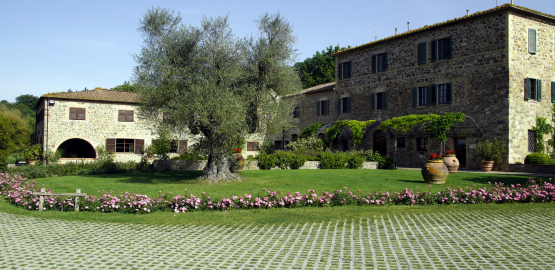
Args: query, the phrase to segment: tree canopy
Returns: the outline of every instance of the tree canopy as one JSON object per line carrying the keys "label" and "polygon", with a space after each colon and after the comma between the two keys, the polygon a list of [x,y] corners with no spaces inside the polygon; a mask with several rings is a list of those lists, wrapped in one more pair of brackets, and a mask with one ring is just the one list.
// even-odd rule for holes
{"label": "tree canopy", "polygon": [[18,110],[14,109],[9,109],[5,107],[0,107],[0,168],[5,169],[7,157],[15,151],[24,147],[28,144],[30,130],[28,126]]}
{"label": "tree canopy", "polygon": [[318,51],[311,57],[307,58],[302,62],[297,62],[295,66],[301,79],[303,86],[303,88],[307,88],[321,84],[335,81],[335,72],[336,68],[335,63],[335,57],[332,56],[333,53],[346,49],[345,47],[341,47],[338,45],[334,47],[330,45],[330,46],[320,52]]}
{"label": "tree canopy", "polygon": [[202,135],[208,146],[208,163],[204,171],[204,177],[211,179],[227,179],[235,176],[229,172],[227,158],[231,149],[249,132],[273,132],[292,127],[293,123],[292,112],[297,101],[292,98],[282,99],[281,97],[301,91],[301,84],[299,78],[293,67],[295,51],[292,47],[296,41],[289,23],[279,13],[271,15],[265,14],[258,19],[258,34],[254,37],[238,38],[233,33],[228,23],[228,17],[203,18],[200,28],[181,24],[181,17],[166,9],[156,8],[148,11],[141,21],[139,29],[144,38],[144,44],[139,55],[134,56],[137,64],[134,73],[133,83],[137,86],[141,95],[140,116],[153,122],[173,128],[177,131]]}
{"label": "tree canopy", "polygon": [[124,91],[133,92],[138,92],[138,87],[134,85],[127,81],[123,81],[125,82],[121,85],[115,86],[117,87],[112,88],[112,90]]}

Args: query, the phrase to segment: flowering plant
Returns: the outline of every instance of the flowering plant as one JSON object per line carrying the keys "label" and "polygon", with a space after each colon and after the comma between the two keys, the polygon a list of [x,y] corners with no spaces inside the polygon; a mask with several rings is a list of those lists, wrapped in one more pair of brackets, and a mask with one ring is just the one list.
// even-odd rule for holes
{"label": "flowering plant", "polygon": [[232,149],[232,153],[241,153],[242,150],[240,149]]}
{"label": "flowering plant", "polygon": [[452,155],[450,154],[454,155],[455,153],[455,151],[445,151],[446,156],[447,155]]}
{"label": "flowering plant", "polygon": [[437,155],[433,153],[429,154],[431,160],[442,160],[444,156],[442,155]]}

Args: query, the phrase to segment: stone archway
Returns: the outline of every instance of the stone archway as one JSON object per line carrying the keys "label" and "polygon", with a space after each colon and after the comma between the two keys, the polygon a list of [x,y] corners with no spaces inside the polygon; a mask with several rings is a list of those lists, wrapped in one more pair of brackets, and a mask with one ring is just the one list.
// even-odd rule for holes
{"label": "stone archway", "polygon": [[59,145],[57,151],[60,151],[62,154],[61,158],[96,158],[96,152],[94,148],[90,143],[85,140],[76,138],[72,138],[65,141]]}

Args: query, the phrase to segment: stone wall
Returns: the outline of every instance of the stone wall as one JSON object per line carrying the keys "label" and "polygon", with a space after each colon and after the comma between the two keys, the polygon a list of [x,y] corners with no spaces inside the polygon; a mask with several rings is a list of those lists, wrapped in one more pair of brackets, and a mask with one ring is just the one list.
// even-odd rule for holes
{"label": "stone wall", "polygon": [[[510,72],[509,85],[510,104],[509,109],[509,163],[524,163],[524,159],[528,153],[528,130],[532,129],[535,124],[536,117],[546,117],[551,124],[552,105],[551,94],[551,82],[555,81],[555,23],[521,12],[511,12],[508,17],[510,46],[509,57],[509,68]],[[542,79],[542,100],[525,100],[526,78]],[[535,29],[537,49],[535,55],[528,52],[528,29]],[[549,139],[547,134],[544,139]]]}
{"label": "stone wall", "polygon": [[544,165],[522,164],[510,164],[508,167],[508,171],[511,172],[522,172],[540,174],[555,174],[555,165]]}
{"label": "stone wall", "polygon": [[[206,160],[193,161],[189,160],[157,160],[153,163],[156,171],[171,170],[203,170],[207,163]],[[319,169],[320,165],[320,161],[306,161],[304,165],[300,169]],[[246,161],[247,163],[243,170],[261,170],[258,166],[258,161]],[[378,169],[378,162],[364,162],[362,169]],[[280,168],[276,167],[271,170],[277,170]]]}

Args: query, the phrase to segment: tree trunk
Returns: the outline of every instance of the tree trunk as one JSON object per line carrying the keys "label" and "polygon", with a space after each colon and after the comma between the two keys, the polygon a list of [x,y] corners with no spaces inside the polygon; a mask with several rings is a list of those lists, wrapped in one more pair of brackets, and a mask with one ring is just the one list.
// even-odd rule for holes
{"label": "tree trunk", "polygon": [[203,171],[203,178],[207,179],[211,182],[225,181],[235,179],[239,176],[230,172],[229,167],[228,161],[225,155],[218,155],[213,153],[209,155],[207,164]]}

